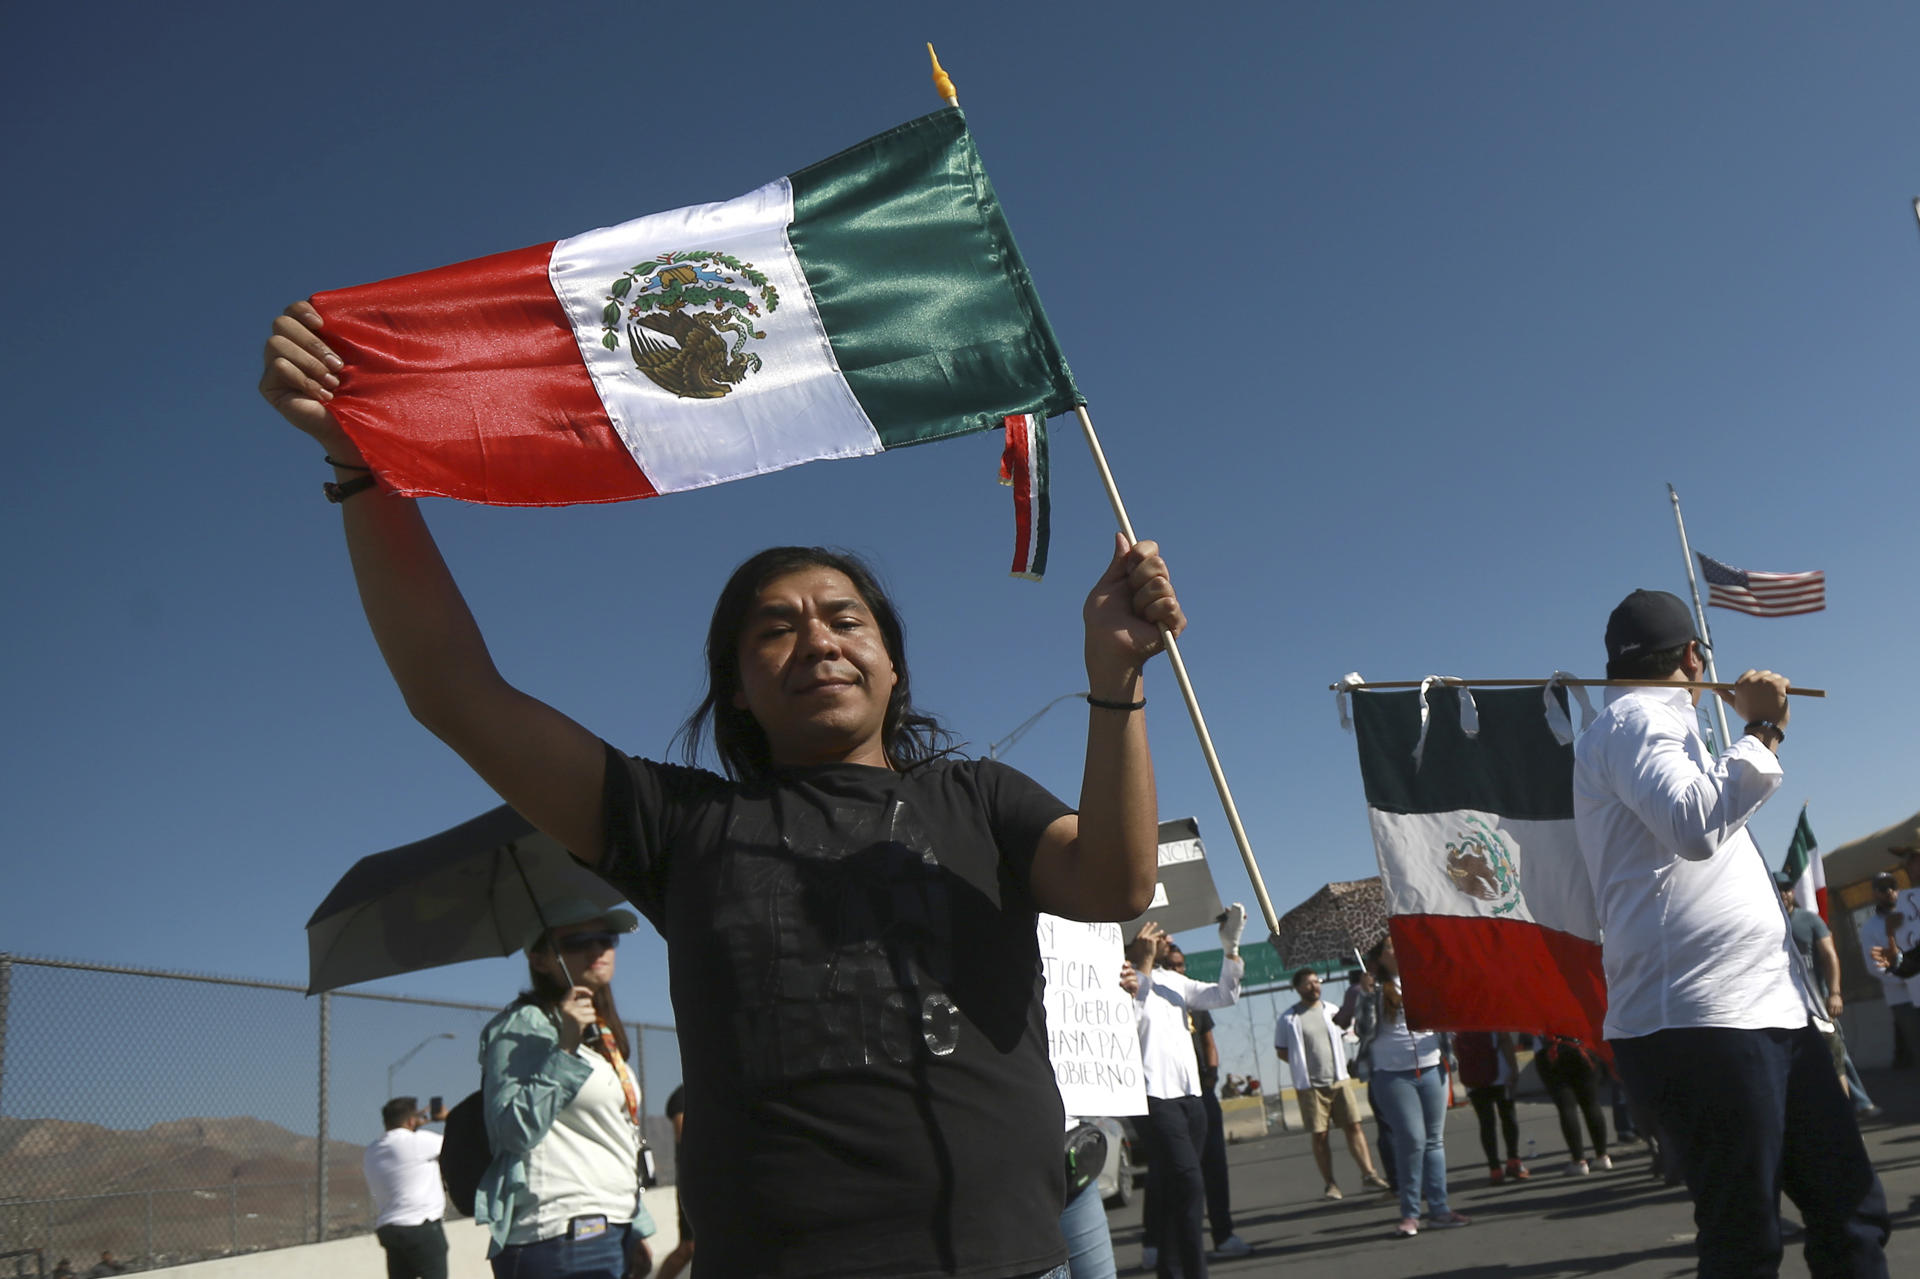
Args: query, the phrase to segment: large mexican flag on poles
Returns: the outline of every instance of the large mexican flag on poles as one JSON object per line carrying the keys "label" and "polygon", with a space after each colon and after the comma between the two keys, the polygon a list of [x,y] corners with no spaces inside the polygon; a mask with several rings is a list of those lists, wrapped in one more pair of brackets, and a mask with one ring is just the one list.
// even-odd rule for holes
{"label": "large mexican flag on poles", "polygon": [[[1082,403],[959,110],[951,107],[906,124],[734,200],[663,212],[547,244],[313,297],[327,340],[347,364],[331,409],[389,489],[511,506],[616,501],[696,488],[825,458],[852,457],[990,428],[1029,441],[1036,422]],[[1009,457],[1015,484],[1036,481],[1031,460]]]}
{"label": "large mexican flag on poles", "polygon": [[1549,725],[1541,689],[1477,690],[1465,707],[1460,689],[1440,687],[1423,693],[1355,691],[1352,711],[1369,814],[1410,1024],[1438,1030],[1502,1030],[1571,1035],[1599,1045],[1606,1001],[1597,913],[1573,826],[1571,733],[1563,743]]}

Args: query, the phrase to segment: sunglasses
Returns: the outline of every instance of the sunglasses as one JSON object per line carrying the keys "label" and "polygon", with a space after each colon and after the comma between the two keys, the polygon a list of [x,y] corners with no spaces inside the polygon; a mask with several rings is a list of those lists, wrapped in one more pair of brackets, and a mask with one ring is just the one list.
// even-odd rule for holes
{"label": "sunglasses", "polygon": [[581,954],[603,947],[609,950],[617,950],[619,943],[619,935],[611,932],[593,932],[576,934],[557,940],[554,944],[558,950],[571,954]]}

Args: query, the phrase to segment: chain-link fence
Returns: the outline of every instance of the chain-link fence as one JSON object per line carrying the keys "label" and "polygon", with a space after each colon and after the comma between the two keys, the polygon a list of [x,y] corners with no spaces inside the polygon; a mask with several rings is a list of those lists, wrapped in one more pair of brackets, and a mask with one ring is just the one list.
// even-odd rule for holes
{"label": "chain-link fence", "polygon": [[[361,1167],[363,1147],[381,1133],[380,1106],[392,1095],[440,1096],[449,1108],[479,1086],[478,1033],[500,1007],[343,991],[310,999],[295,985],[52,960],[0,953],[0,1275],[52,1275],[62,1259],[83,1275],[106,1255],[130,1271],[311,1242],[371,1231],[372,1211]],[[643,1128],[664,1182],[673,1181],[673,1142],[662,1108],[681,1075],[677,1036],[672,1027],[628,1023],[635,1069],[642,1085]]]}

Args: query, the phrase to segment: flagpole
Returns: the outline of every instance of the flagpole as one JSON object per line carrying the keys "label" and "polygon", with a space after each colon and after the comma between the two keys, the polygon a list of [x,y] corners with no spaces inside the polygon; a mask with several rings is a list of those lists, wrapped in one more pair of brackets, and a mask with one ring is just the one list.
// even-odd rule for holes
{"label": "flagpole", "polygon": [[[1211,738],[1189,676],[1172,633],[1164,625],[1160,627],[1162,641],[1195,728],[1202,751],[1269,932],[1277,932],[1279,919],[1272,905]],[[1130,545],[1138,541],[1087,410],[1084,406],[1076,406],[1076,413],[1121,531]],[[927,46],[935,89],[947,105],[958,108],[957,89],[941,65],[930,41]]]}
{"label": "flagpole", "polygon": [[[1700,595],[1694,562],[1684,525],[1679,498],[1673,485],[1669,482],[1668,487],[1692,596],[1693,609],[1700,628],[1700,636],[1706,643],[1706,672],[1711,682],[1719,682],[1713,651],[1712,641]],[[1715,699],[1714,705],[1720,736],[1717,753],[1724,753],[1732,743],[1723,701]]]}
{"label": "flagpole", "polygon": [[[1191,718],[1207,765],[1264,918],[1271,932],[1277,932],[1279,920],[1269,897],[1186,668],[1172,633],[1163,625],[1160,629],[1166,652]],[[1087,409],[1076,405],[1076,414],[1120,529],[1129,545],[1138,541]]]}

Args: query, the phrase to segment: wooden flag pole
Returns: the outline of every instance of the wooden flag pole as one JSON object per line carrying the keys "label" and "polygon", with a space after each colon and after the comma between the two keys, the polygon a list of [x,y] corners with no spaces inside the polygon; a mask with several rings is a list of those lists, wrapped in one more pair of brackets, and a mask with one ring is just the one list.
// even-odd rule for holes
{"label": "wooden flag pole", "polygon": [[[1277,931],[1279,922],[1260,873],[1178,647],[1169,629],[1160,627],[1162,641],[1195,728],[1206,761],[1263,916],[1271,932]],[[1085,406],[1077,406],[1076,413],[1120,529],[1130,545],[1138,541]],[[949,106],[958,107],[957,90],[941,65],[930,41],[927,46],[935,89]]]}
{"label": "wooden flag pole", "polygon": [[[1271,932],[1277,932],[1279,920],[1271,902],[1210,735],[1189,676],[1174,637],[1166,627],[1161,626],[1161,634],[1168,658],[1189,712],[1204,756],[1263,916]],[[1075,412],[1121,531],[1130,544],[1138,541],[1087,409],[1077,405]]]}
{"label": "wooden flag pole", "polygon": [[[1659,680],[1504,678],[1467,679],[1452,677],[1435,677],[1435,682],[1449,687],[1543,687],[1554,682],[1564,686],[1593,687],[1647,687],[1725,692],[1733,692],[1737,685],[1729,682],[1692,682]],[[1329,684],[1329,691],[1354,691],[1419,688],[1426,680],[1369,682],[1353,685]],[[1788,687],[1788,695],[1819,698],[1828,696],[1824,689]]]}

